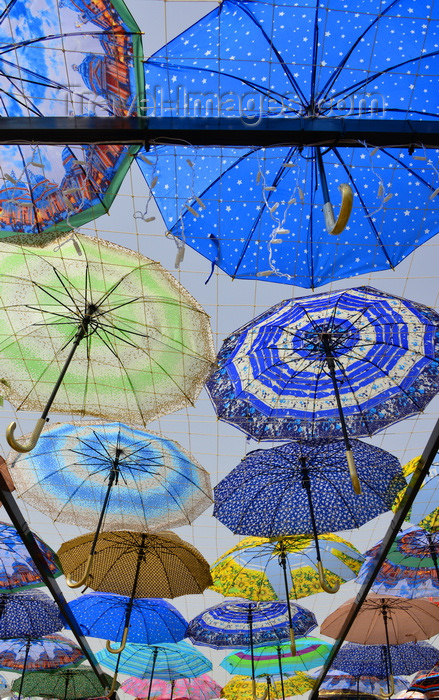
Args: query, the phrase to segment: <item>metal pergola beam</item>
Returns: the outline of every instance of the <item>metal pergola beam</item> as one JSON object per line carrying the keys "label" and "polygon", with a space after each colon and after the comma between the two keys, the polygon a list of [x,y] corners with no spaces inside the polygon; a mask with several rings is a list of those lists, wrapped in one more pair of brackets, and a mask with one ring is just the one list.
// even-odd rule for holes
{"label": "metal pergola beam", "polygon": [[0,499],[12,523],[20,536],[34,563],[44,583],[50,592],[61,613],[69,625],[73,634],[105,691],[108,687],[108,682],[101,667],[96,662],[87,640],[84,636],[75,617],[71,611],[65,598],[56,580],[53,576],[20,509],[0,471]]}
{"label": "metal pergola beam", "polygon": [[334,644],[312,691],[309,696],[309,700],[317,700],[320,687],[351,627],[385,559],[394,540],[402,526],[417,494],[422,484],[439,449],[439,421],[438,419],[420,459],[418,466],[408,486],[400,506],[391,522],[383,540],[381,547],[376,556],[374,566],[369,577],[359,591],[343,626],[339,637]]}
{"label": "metal pergola beam", "polygon": [[351,118],[302,118],[268,117],[255,119],[230,117],[90,117],[0,117],[0,144],[87,144],[96,143],[143,144],[162,143],[206,145],[249,146],[291,145],[299,147],[309,145],[361,147],[365,144],[384,147],[433,148],[439,147],[439,120],[395,120]]}

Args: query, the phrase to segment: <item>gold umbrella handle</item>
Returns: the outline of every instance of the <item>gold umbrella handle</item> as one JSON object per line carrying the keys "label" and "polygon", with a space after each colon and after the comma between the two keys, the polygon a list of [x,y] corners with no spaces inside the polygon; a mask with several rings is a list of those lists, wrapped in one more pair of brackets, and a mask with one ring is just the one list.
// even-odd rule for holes
{"label": "gold umbrella handle", "polygon": [[340,587],[340,583],[336,583],[332,588],[325,579],[324,574],[323,565],[321,561],[317,561],[318,574],[319,578],[320,585],[323,590],[328,593],[333,594],[337,593]]}
{"label": "gold umbrella handle", "polygon": [[289,632],[290,636],[290,643],[291,655],[294,656],[296,655],[296,647],[294,633],[294,628],[293,630],[290,626]]}
{"label": "gold umbrella handle", "polygon": [[352,450],[347,448],[346,452],[346,456],[349,470],[352,484],[354,491],[356,495],[361,495],[362,493],[361,487],[358,476],[353,455]]}
{"label": "gold umbrella handle", "polygon": [[110,698],[113,693],[115,692],[117,685],[117,671],[114,675],[111,687],[108,693],[108,694],[105,695],[106,698]]}
{"label": "gold umbrella handle", "polygon": [[46,418],[39,418],[33,431],[29,443],[26,445],[22,445],[16,440],[14,436],[14,432],[16,428],[16,424],[17,423],[13,422],[7,427],[6,434],[7,441],[11,448],[21,453],[26,453],[31,451],[35,447],[37,443],[43,428],[46,422]]}
{"label": "gold umbrella handle", "polygon": [[261,697],[258,697],[256,693],[256,682],[253,678],[252,681],[252,688],[253,700],[265,700],[267,696],[268,692],[268,688],[266,689]]}
{"label": "gold umbrella handle", "polygon": [[389,698],[394,694],[395,690],[394,680],[393,675],[389,675],[389,692],[385,693],[381,688],[380,693],[380,697],[385,698]]}
{"label": "gold umbrella handle", "polygon": [[111,641],[109,640],[106,641],[106,647],[107,651],[113,654],[119,654],[124,650],[126,645],[129,628],[127,625],[124,630],[122,638],[120,647],[119,648],[115,648],[111,647]]}
{"label": "gold umbrella handle", "polygon": [[346,183],[342,183],[338,188],[342,195],[342,200],[339,213],[337,219],[335,220],[332,204],[328,201],[323,206],[323,212],[327,231],[332,235],[338,235],[344,230],[348,222],[351,212],[353,204],[353,194],[351,186]]}
{"label": "gold umbrella handle", "polygon": [[74,582],[69,573],[66,577],[66,581],[67,585],[71,588],[77,588],[84,585],[86,581],[89,576],[92,564],[93,558],[93,554],[89,554],[86,564],[85,572],[79,581]]}

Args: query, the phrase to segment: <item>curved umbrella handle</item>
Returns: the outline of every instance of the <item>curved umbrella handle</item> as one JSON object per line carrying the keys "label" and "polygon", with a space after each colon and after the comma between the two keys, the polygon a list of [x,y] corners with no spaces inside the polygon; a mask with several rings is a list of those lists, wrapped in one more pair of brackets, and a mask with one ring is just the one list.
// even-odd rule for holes
{"label": "curved umbrella handle", "polygon": [[22,453],[26,453],[31,451],[35,447],[37,443],[43,428],[46,422],[46,418],[39,418],[31,435],[30,441],[27,445],[23,445],[18,442],[17,441],[14,436],[14,432],[16,428],[16,424],[17,423],[13,422],[7,427],[6,434],[7,441],[10,446],[11,447],[18,452]]}
{"label": "curved umbrella handle", "polygon": [[90,554],[87,560],[86,565],[85,572],[79,581],[73,581],[70,574],[65,577],[67,585],[71,588],[77,588],[84,585],[90,573],[91,568],[93,559],[93,554]]}
{"label": "curved umbrella handle", "polygon": [[111,687],[108,693],[108,694],[105,695],[106,698],[110,698],[113,693],[115,692],[117,684],[117,671],[114,675]]}
{"label": "curved umbrella handle", "polygon": [[323,210],[327,231],[333,235],[338,235],[344,230],[348,222],[351,212],[353,204],[353,194],[352,189],[349,184],[344,183],[339,185],[338,189],[341,191],[342,196],[342,200],[337,220],[335,220],[332,204],[328,201],[323,206]]}
{"label": "curved umbrella handle", "polygon": [[321,561],[317,561],[317,566],[320,585],[323,590],[328,593],[333,594],[337,593],[340,587],[340,583],[336,583],[332,588],[325,579],[324,574],[323,565]]}
{"label": "curved umbrella handle", "polygon": [[381,688],[380,693],[380,697],[385,698],[389,698],[394,694],[395,690],[394,680],[393,675],[389,675],[389,692],[385,693]]}
{"label": "curved umbrella handle", "polygon": [[268,692],[268,687],[264,692],[264,694],[260,697],[259,698],[256,694],[256,682],[253,678],[252,680],[252,688],[253,700],[265,700],[267,696]]}
{"label": "curved umbrella handle", "polygon": [[106,650],[111,653],[114,654],[119,654],[124,650],[126,645],[129,628],[125,627],[122,638],[121,642],[120,647],[116,649],[112,647],[111,646],[111,641],[109,640],[106,641]]}

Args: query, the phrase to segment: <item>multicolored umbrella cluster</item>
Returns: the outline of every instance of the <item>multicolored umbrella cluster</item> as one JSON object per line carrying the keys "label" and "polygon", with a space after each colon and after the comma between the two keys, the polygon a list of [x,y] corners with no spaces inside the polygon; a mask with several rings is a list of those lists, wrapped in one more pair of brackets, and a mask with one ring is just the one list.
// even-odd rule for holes
{"label": "multicolored umbrella cluster", "polygon": [[[320,621],[296,600],[323,592],[335,594],[345,582],[369,580],[382,542],[362,553],[337,533],[361,527],[400,504],[414,463],[402,470],[397,457],[365,440],[402,420],[422,413],[439,391],[439,314],[424,304],[364,285],[285,299],[234,329],[233,321],[216,357],[208,313],[163,265],[133,250],[73,230],[107,211],[135,154],[182,261],[186,243],[230,276],[312,287],[393,267],[439,231],[437,168],[416,142],[407,154],[353,139],[351,146],[313,144],[242,147],[176,145],[153,145],[149,150],[106,143],[85,146],[1,145],[0,193],[0,391],[15,409],[40,413],[34,431],[17,438],[15,421],[7,428],[8,466],[18,498],[54,521],[82,528],[81,534],[63,543],[57,554],[37,538],[43,559],[54,577],[63,572],[69,589],[91,588],[68,604],[83,634],[107,642],[95,660],[113,672],[104,689],[91,668],[73,668],[85,658],[74,642],[57,634],[67,623],[44,592],[26,590],[43,582],[14,527],[0,523],[0,668],[20,672],[11,689],[19,695],[73,699],[110,695],[118,686],[118,673],[132,675],[120,688],[146,700],[284,699],[313,687],[317,667],[324,664],[332,645],[310,634]],[[296,4],[227,0],[143,63],[140,30],[122,0],[37,0],[7,5],[2,14],[2,116],[107,115],[111,117],[148,114],[148,92],[160,83],[169,99],[167,114],[174,117],[179,90],[196,83],[230,96],[217,115],[241,117],[247,89],[260,99],[244,110],[249,125],[278,111],[282,118],[325,120],[351,98],[351,117],[362,117],[363,101],[381,102],[386,126],[403,111],[406,118],[438,118],[431,78],[437,76],[437,17],[424,0],[402,11],[399,3],[356,2],[347,10],[335,1]],[[415,503],[410,515],[412,525],[397,536],[349,635],[323,691],[390,696],[405,683],[393,677],[434,668],[438,651],[424,641],[439,632],[439,608],[425,597],[436,595],[439,583],[436,473],[432,472],[422,491],[429,507]],[[205,386],[218,418],[257,442],[279,443],[250,450],[212,490],[209,471],[172,437],[150,430],[147,423],[194,405]],[[210,565],[201,552],[171,529],[193,524],[214,503],[213,517],[242,539]],[[187,621],[168,599],[200,594],[210,588],[226,598]],[[213,665],[196,647],[231,650],[220,665],[236,677],[222,689],[207,673]],[[321,623],[321,633],[336,639],[353,604],[348,600]],[[438,689],[433,671],[416,679],[412,690]],[[51,412],[72,416],[71,421],[46,425]],[[192,94],[187,105],[192,115],[197,100]],[[340,213],[333,213],[340,192]]]}

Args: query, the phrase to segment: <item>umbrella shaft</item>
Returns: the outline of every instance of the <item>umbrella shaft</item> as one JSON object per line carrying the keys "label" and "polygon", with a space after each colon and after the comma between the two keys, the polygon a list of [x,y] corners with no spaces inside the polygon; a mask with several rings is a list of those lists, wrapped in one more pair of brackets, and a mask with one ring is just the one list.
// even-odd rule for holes
{"label": "umbrella shaft", "polygon": [[329,191],[321,153],[320,147],[315,147],[316,159],[319,176],[323,196],[324,204],[330,203],[329,195]]}
{"label": "umbrella shaft", "polygon": [[281,659],[281,650],[279,646],[278,645],[277,650],[277,651],[279,667],[280,680],[281,684],[282,700],[285,700],[285,694],[283,676],[282,666]]}
{"label": "umbrella shaft", "polygon": [[32,640],[28,639],[26,645],[25,657],[24,658],[22,673],[20,681],[20,685],[18,695],[18,700],[21,700],[21,696],[26,668],[27,661],[30,649],[31,641]]}
{"label": "umbrella shaft", "polygon": [[345,444],[347,450],[351,451],[351,447],[340,397],[339,388],[337,382],[335,371],[335,364],[333,355],[330,346],[327,334],[322,334],[323,349],[324,349],[330,375],[332,381],[339,415],[341,424],[342,432]]}
{"label": "umbrella shaft", "polygon": [[158,654],[158,650],[156,647],[153,652],[153,656],[151,673],[147,700],[150,700],[151,693],[152,689],[152,685],[157,656]]}

